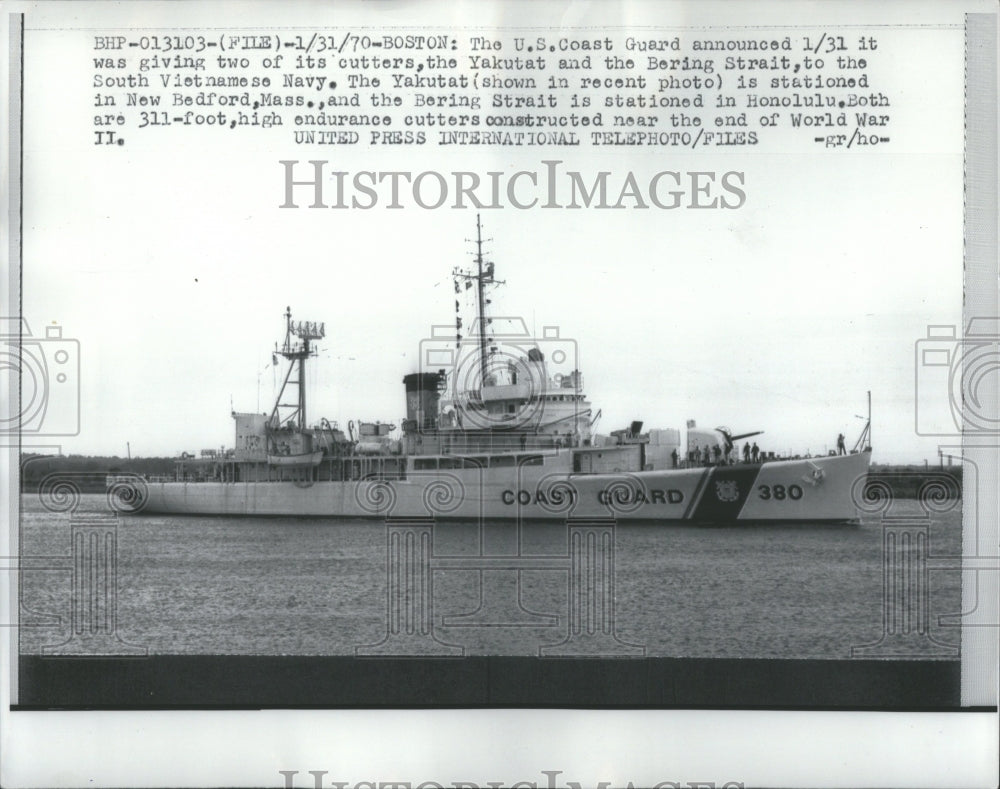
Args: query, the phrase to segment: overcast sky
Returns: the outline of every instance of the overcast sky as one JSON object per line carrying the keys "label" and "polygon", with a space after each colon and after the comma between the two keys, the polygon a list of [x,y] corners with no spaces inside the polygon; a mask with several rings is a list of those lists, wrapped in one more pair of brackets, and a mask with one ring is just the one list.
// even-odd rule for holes
{"label": "overcast sky", "polygon": [[737,210],[495,210],[482,212],[488,252],[506,286],[492,296],[495,315],[520,315],[535,332],[554,324],[575,346],[588,397],[602,412],[601,433],[641,418],[648,427],[727,426],[738,432],[765,430],[758,442],[767,450],[822,453],[844,432],[850,445],[863,427],[867,389],[873,394],[875,462],[935,460],[939,441],[915,433],[917,398],[945,399],[947,391],[916,391],[915,348],[929,324],[960,324],[962,287],[962,30],[948,32],[887,31],[878,79],[893,99],[892,146],[862,151],[822,150],[800,134],[785,146],[705,152],[665,148],[611,149],[384,148],[293,145],[290,132],[134,134],[121,149],[92,146],[90,70],[68,67],[91,58],[89,34],[29,30],[25,91],[32,99],[26,116],[23,311],[37,337],[54,321],[80,343],[81,427],[79,436],[59,440],[65,453],[110,454],[163,455],[233,444],[231,411],[269,410],[274,394],[270,352],[283,333],[286,304],[297,319],[325,321],[327,334],[309,378],[310,418],[400,420],[405,410],[402,376],[417,369],[421,341],[455,317],[450,269],[470,262],[474,210],[342,210],[278,209],[284,195],[281,159],[326,159],[341,170],[541,171],[543,159],[557,159],[591,179],[605,169],[616,183],[630,170],[641,184],[661,170],[742,171],[747,203]]}

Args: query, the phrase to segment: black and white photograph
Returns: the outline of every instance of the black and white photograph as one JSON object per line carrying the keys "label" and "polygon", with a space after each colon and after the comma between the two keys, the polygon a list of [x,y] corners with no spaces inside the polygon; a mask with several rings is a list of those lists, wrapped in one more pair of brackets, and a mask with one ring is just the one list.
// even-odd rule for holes
{"label": "black and white photograph", "polygon": [[7,205],[2,311],[4,491],[2,782],[10,786],[539,787],[994,786],[997,774],[998,556],[997,489],[1000,316],[997,286],[997,7],[989,3],[607,2],[343,3],[13,3],[4,17]]}

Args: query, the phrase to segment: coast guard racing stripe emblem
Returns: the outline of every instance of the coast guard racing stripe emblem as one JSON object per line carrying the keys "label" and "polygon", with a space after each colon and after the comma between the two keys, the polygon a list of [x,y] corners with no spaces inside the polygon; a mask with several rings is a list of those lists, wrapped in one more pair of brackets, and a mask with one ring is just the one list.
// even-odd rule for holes
{"label": "coast guard racing stripe emblem", "polygon": [[691,516],[693,520],[712,522],[728,522],[736,520],[751,491],[760,469],[759,465],[715,466],[709,469],[710,475],[709,480]]}

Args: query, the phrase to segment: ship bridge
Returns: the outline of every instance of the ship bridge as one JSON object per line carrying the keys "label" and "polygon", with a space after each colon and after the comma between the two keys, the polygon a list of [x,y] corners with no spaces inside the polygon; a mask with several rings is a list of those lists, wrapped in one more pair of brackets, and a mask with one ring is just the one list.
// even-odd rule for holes
{"label": "ship bridge", "polygon": [[548,375],[543,354],[526,356],[502,375],[491,374],[481,388],[454,392],[454,379],[443,371],[427,374],[412,374],[404,378],[407,394],[407,418],[402,425],[405,451],[409,454],[537,449],[586,446],[591,443],[592,407],[582,390],[583,374],[575,370],[568,374]]}
{"label": "ship bridge", "polygon": [[[403,424],[403,444],[406,454],[562,448],[587,446],[591,444],[592,408],[583,391],[583,377],[577,366],[576,342],[561,338],[558,326],[544,326],[539,333],[531,332],[521,317],[487,315],[487,290],[505,283],[495,278],[495,265],[484,257],[480,222],[477,216],[475,266],[470,270],[457,268],[453,271],[456,315],[454,329],[444,325],[420,351],[421,365],[429,371],[406,375],[407,417]],[[467,334],[460,313],[462,296],[474,300],[475,316]]]}

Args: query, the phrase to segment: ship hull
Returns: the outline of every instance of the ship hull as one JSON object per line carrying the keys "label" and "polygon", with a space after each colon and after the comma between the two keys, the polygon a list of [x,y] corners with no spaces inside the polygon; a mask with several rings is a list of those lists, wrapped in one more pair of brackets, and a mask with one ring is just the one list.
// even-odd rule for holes
{"label": "ship hull", "polygon": [[371,479],[307,483],[279,482],[138,482],[140,489],[126,510],[142,514],[181,514],[231,516],[353,518],[450,518],[475,521],[484,519],[563,520],[567,518],[612,518],[619,521],[693,522],[711,524],[742,522],[855,522],[862,516],[862,494],[870,459],[870,452],[850,455],[697,468],[605,474],[574,474],[565,469],[565,457],[547,457],[544,465],[491,469],[466,468],[407,473],[405,479]]}

